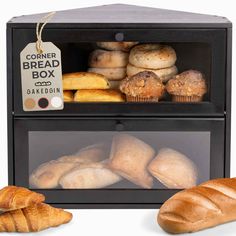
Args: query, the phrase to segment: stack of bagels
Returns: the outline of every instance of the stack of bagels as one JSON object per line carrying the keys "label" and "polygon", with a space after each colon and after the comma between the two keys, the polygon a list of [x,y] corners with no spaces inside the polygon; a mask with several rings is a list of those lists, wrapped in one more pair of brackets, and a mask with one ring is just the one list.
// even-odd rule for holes
{"label": "stack of bagels", "polygon": [[90,54],[88,65],[89,63],[89,66],[88,71],[104,75],[109,81],[111,88],[116,89],[120,88],[119,87],[120,81],[126,77],[126,69],[128,62],[129,55],[129,51],[131,47],[137,44],[137,42],[97,42],[97,46],[100,48],[95,50]]}
{"label": "stack of bagels", "polygon": [[132,48],[129,55],[129,62],[127,66],[127,76],[130,77],[140,72],[145,71],[149,71],[153,72],[160,78],[162,82],[166,82],[175,75],[177,74],[177,68],[175,65],[176,59],[177,59],[175,51],[171,46],[159,44],[140,44]]}

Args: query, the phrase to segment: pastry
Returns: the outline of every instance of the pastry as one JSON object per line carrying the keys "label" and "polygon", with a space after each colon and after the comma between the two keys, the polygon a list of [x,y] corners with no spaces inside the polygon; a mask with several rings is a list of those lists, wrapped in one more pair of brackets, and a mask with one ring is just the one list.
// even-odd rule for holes
{"label": "pastry", "polygon": [[79,102],[124,102],[125,100],[123,95],[117,90],[110,90],[112,89],[106,90],[101,90],[96,89],[92,90],[79,90],[75,93],[74,100],[74,101]]}
{"label": "pastry", "polygon": [[77,72],[73,73],[63,74],[63,78],[62,76],[63,82],[63,90],[69,90],[88,89],[108,89],[109,87],[109,83],[105,76],[96,73],[88,72]]}
{"label": "pastry", "polygon": [[125,78],[126,76],[126,67],[118,67],[116,68],[89,68],[88,70],[89,72],[93,72],[104,75],[109,81],[109,84],[111,80],[121,80]]}
{"label": "pastry", "polygon": [[127,76],[129,77],[134,75],[140,72],[145,71],[150,71],[154,73],[160,78],[162,82],[166,82],[175,75],[177,74],[177,67],[174,65],[170,67],[166,68],[158,69],[148,69],[144,68],[136,67],[129,63],[127,66]]}
{"label": "pastry", "polygon": [[0,232],[18,232],[22,233],[31,232],[36,232],[41,231],[50,227],[55,227],[69,222],[72,218],[72,214],[61,209],[54,208],[48,205],[43,203],[32,205],[22,209],[13,210],[13,211],[6,212],[0,215]]}
{"label": "pastry", "polygon": [[109,50],[119,50],[127,52],[131,49],[130,48],[139,43],[137,42],[97,42],[97,46],[104,49]]}
{"label": "pastry", "polygon": [[35,187],[41,189],[47,189],[54,188],[58,186],[58,182],[61,176],[79,164],[75,162],[68,162],[64,161],[52,160],[52,161],[45,163],[41,165],[35,170],[33,172],[30,176],[29,180],[30,184],[30,186]]}
{"label": "pastry", "polygon": [[103,188],[116,183],[120,181],[121,177],[113,172],[107,168],[105,163],[92,163],[88,164],[83,164],[76,168],[75,168],[63,176],[60,180],[60,185],[65,189],[92,189]]}
{"label": "pastry", "polygon": [[172,101],[177,102],[198,102],[202,101],[203,97],[203,96],[207,91],[206,81],[205,81],[204,77],[201,72],[194,70],[189,70],[175,76],[170,80],[168,82],[166,86],[167,92],[172,95]]}
{"label": "pastry", "polygon": [[[157,220],[160,226],[167,232],[175,234],[193,232],[216,226],[217,225],[236,220],[236,178],[227,178],[223,179],[218,179],[210,180],[198,186],[177,193],[164,203],[160,209]],[[212,233],[206,233],[206,235],[210,235]]]}
{"label": "pastry", "polygon": [[85,147],[81,149],[74,155],[64,156],[59,158],[58,161],[69,162],[81,163],[82,164],[94,162],[98,162],[103,160],[107,158],[108,156],[107,150],[108,148],[106,144],[104,143],[99,143]]}
{"label": "pastry", "polygon": [[71,102],[74,100],[73,96],[74,98],[73,92],[69,90],[64,90],[63,93],[64,102]]}
{"label": "pastry", "polygon": [[178,189],[189,188],[197,185],[197,169],[194,163],[187,157],[183,154],[175,150],[168,148],[162,148],[157,155],[151,162],[148,167],[149,172],[157,179],[167,187],[173,189]]}
{"label": "pastry", "polygon": [[110,158],[108,165],[111,169],[123,177],[136,184],[141,186],[145,188],[151,188],[153,183],[152,177],[148,174],[147,167],[148,164],[154,156],[155,152],[152,147],[142,141],[141,140],[127,134],[118,134],[113,137],[112,145],[111,149]]}
{"label": "pastry", "polygon": [[129,63],[130,63],[136,67],[138,67],[150,69],[159,69],[171,67],[175,64],[177,58],[176,55],[175,50],[171,47],[166,45],[156,44],[142,44],[133,47],[130,52],[129,59]]}
{"label": "pastry", "polygon": [[43,202],[45,199],[44,195],[31,191],[23,187],[11,186],[7,186],[0,190],[0,211],[9,211],[26,207],[33,204],[37,204]]}
{"label": "pastry", "polygon": [[108,50],[96,49],[98,50],[94,50],[90,55],[89,60],[89,67],[102,68],[109,68],[126,67],[126,66],[128,63],[128,53],[120,51],[106,51]]}
{"label": "pastry", "polygon": [[159,98],[164,94],[164,88],[165,88],[158,76],[154,73],[149,71],[144,71],[129,77],[128,77],[121,81],[120,88],[121,92],[122,92],[127,95],[126,96],[126,100],[128,101],[141,102],[158,102]]}

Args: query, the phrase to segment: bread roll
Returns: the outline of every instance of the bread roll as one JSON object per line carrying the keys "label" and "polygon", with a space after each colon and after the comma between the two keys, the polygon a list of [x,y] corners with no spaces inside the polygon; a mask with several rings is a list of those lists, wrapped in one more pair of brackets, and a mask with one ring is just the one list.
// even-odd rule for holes
{"label": "bread roll", "polygon": [[98,162],[108,158],[108,153],[107,149],[108,149],[107,145],[104,143],[96,143],[98,144],[90,145],[81,149],[76,153],[74,155],[70,155],[61,157],[58,159],[59,161],[68,162],[73,162],[83,164],[85,164],[93,162]]}
{"label": "bread roll", "polygon": [[130,63],[135,66],[138,67],[149,69],[159,69],[171,67],[175,64],[177,58],[176,55],[175,50],[171,47],[166,45],[156,44],[142,44],[136,46],[131,49],[129,57],[129,63]]}
{"label": "bread roll", "polygon": [[119,134],[113,137],[113,138],[110,156],[110,161],[108,164],[111,169],[123,177],[136,184],[141,186],[145,188],[151,188],[153,183],[152,178],[149,174],[147,170],[147,166],[150,161],[154,156],[155,152],[150,146],[139,139],[127,134]]}
{"label": "bread roll", "polygon": [[119,50],[127,52],[131,49],[130,48],[139,43],[137,42],[97,42],[97,46],[104,49],[109,50]]}
{"label": "bread roll", "polygon": [[51,161],[41,165],[35,170],[33,172],[30,176],[29,181],[31,187],[34,187],[40,189],[46,189],[55,188],[58,186],[58,182],[61,176],[79,164],[71,162],[66,162],[54,160]]}
{"label": "bread roll", "polygon": [[226,178],[224,179],[217,179],[208,181],[196,187],[191,188],[187,190],[182,191],[176,194],[164,203],[160,209],[157,220],[160,226],[167,232],[175,234],[193,232],[216,226],[217,225],[236,220],[236,178]]}
{"label": "bread roll", "polygon": [[96,50],[94,50],[90,55],[89,59],[89,63],[88,63],[90,67],[101,68],[108,68],[125,67],[128,63],[128,53],[120,51],[109,51],[98,49]]}
{"label": "bread roll", "polygon": [[75,93],[74,100],[76,102],[123,102],[125,101],[124,97],[121,92],[117,91],[119,90],[114,90],[108,89],[110,90],[79,90]]}
{"label": "bread roll", "polygon": [[109,84],[111,80],[121,80],[126,77],[126,67],[121,67],[119,68],[89,68],[88,70],[89,72],[93,72],[104,75],[109,81]]}
{"label": "bread roll", "polygon": [[77,168],[75,168],[63,176],[60,180],[60,185],[65,189],[92,189],[103,188],[112,184],[116,183],[121,180],[121,177],[113,172],[107,168],[105,163],[92,163],[88,164],[83,164],[81,165]]}
{"label": "bread roll", "polygon": [[64,90],[63,92],[63,96],[64,102],[71,102],[74,100],[73,96],[74,98],[73,92],[69,90]]}
{"label": "bread roll", "polygon": [[69,90],[88,89],[108,89],[109,87],[109,83],[105,77],[106,76],[104,76],[100,74],[89,72],[77,72],[73,73],[63,74],[63,78],[62,76],[63,82],[63,90]]}
{"label": "bread roll", "polygon": [[136,67],[129,63],[127,66],[127,76],[130,77],[140,72],[146,71],[150,71],[154,73],[160,78],[162,82],[166,82],[170,79],[175,75],[176,75],[178,71],[176,66],[175,65],[167,68],[159,69],[148,69],[144,68]]}
{"label": "bread roll", "polygon": [[148,169],[151,174],[168,188],[177,189],[189,188],[195,186],[197,183],[197,169],[194,163],[187,157],[183,154],[175,150],[168,148],[162,148],[152,162],[149,164]]}

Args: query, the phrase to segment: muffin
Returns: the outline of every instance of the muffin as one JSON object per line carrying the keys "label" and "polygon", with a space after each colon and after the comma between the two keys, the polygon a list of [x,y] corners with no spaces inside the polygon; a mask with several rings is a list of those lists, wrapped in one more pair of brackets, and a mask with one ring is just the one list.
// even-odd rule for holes
{"label": "muffin", "polygon": [[128,77],[121,81],[120,88],[121,92],[122,92],[126,95],[126,99],[127,101],[136,102],[158,102],[159,98],[163,95],[164,91],[165,88],[160,79],[156,74],[150,71],[142,71],[130,77]]}
{"label": "muffin", "polygon": [[168,93],[172,95],[172,101],[177,102],[199,102],[203,100],[203,96],[207,91],[207,87],[205,79],[202,73],[196,70],[189,70],[175,76],[170,80],[168,82],[166,86],[166,89]]}

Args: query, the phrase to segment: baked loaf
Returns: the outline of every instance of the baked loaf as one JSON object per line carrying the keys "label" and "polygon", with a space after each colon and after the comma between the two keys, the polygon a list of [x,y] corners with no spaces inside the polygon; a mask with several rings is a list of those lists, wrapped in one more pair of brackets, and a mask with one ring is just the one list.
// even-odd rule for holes
{"label": "baked loaf", "polygon": [[154,73],[160,78],[162,82],[166,82],[175,75],[176,75],[178,71],[176,66],[174,65],[170,67],[159,69],[148,69],[144,68],[136,67],[129,63],[127,66],[127,76],[130,77],[140,72],[145,71],[150,71]]}
{"label": "baked loaf", "polygon": [[74,98],[73,92],[69,90],[64,90],[63,93],[64,102],[71,102],[74,100],[73,96]]}
{"label": "baked loaf", "polygon": [[59,158],[58,161],[67,162],[73,162],[83,164],[85,164],[93,162],[98,162],[103,160],[107,158],[108,157],[107,146],[105,143],[99,143],[91,145],[90,145],[83,148],[73,155],[64,156]]}
{"label": "baked loaf", "polygon": [[86,89],[88,90],[79,90],[75,93],[74,97],[74,101],[79,102],[124,102],[125,100],[123,95],[117,90],[110,90],[112,89],[106,90],[100,90],[98,89],[90,90]]}
{"label": "baked loaf", "polygon": [[190,70],[183,72],[180,74],[175,76],[170,80],[168,82],[166,86],[166,89],[168,93],[172,95],[172,100],[178,102],[197,102],[202,100],[203,96],[207,91],[207,88],[205,79],[202,73],[198,71],[194,70]]}
{"label": "baked loaf", "polygon": [[32,205],[22,209],[19,209],[4,213],[0,215],[0,232],[21,232],[19,233],[36,232],[41,231],[50,227],[55,227],[69,222],[72,218],[72,214],[61,209],[54,208],[48,205],[43,203]]}
{"label": "baked loaf", "polygon": [[132,182],[145,188],[151,188],[153,183],[152,177],[148,174],[147,167],[148,164],[154,156],[155,152],[152,147],[142,141],[141,140],[127,134],[118,134],[113,137],[112,145],[111,149],[110,160],[108,164],[109,168],[118,174]]}
{"label": "baked loaf", "polygon": [[107,167],[105,163],[92,163],[88,164],[83,164],[79,166],[79,167],[72,170],[61,178],[60,181],[60,185],[65,189],[92,189],[103,188],[110,185],[114,184],[120,181],[121,177],[110,170]]}
{"label": "baked loaf", "polygon": [[126,77],[126,67],[119,67],[115,68],[89,68],[88,71],[91,72],[92,72],[104,75],[109,81],[110,84],[112,82],[110,81],[117,80],[121,80]]}
{"label": "baked loaf", "polygon": [[[33,204],[37,204],[43,202],[45,199],[44,195],[31,191],[23,187],[9,186],[7,186],[0,190],[0,211],[11,211],[17,209],[24,208],[28,206]],[[0,230],[1,228],[1,219],[0,221]]]}
{"label": "baked loaf", "polygon": [[95,50],[90,54],[89,60],[89,63],[88,63],[90,67],[101,68],[108,68],[125,67],[128,63],[128,53],[121,51],[110,51],[99,49]]}
{"label": "baked loaf", "polygon": [[129,63],[130,63],[135,66],[138,67],[149,69],[159,69],[166,68],[170,67],[174,65],[177,59],[175,51],[172,47],[166,45],[156,44],[142,44],[135,46],[131,49],[129,57]]}
{"label": "baked loaf", "polygon": [[183,154],[175,150],[168,148],[162,148],[157,155],[151,162],[148,167],[149,172],[157,179],[167,187],[173,189],[178,189],[189,188],[197,185],[197,169],[194,163],[187,157]]}
{"label": "baked loaf", "polygon": [[58,186],[58,182],[60,178],[60,177],[73,168],[78,165],[76,162],[68,162],[64,161],[52,160],[52,161],[45,163],[42,164],[35,170],[33,172],[30,176],[29,180],[30,186],[35,187],[41,189],[47,189],[54,188]]}
{"label": "baked loaf", "polygon": [[122,81],[120,85],[120,90],[125,94],[126,94],[127,101],[158,101],[161,96],[162,96],[164,92],[164,88],[165,88],[161,81],[157,76],[155,73],[148,71],[144,71],[129,77],[128,77],[123,80]]}
{"label": "baked loaf", "polygon": [[97,46],[104,49],[109,50],[113,50],[111,51],[115,50],[113,51],[119,50],[127,52],[131,49],[130,48],[139,43],[137,42],[97,42]]}
{"label": "baked loaf", "polygon": [[108,89],[109,87],[109,83],[105,77],[106,76],[104,76],[100,74],[89,72],[77,72],[73,73],[63,74],[63,78],[62,76],[63,82],[63,90],[69,90],[88,89]]}
{"label": "baked loaf", "polygon": [[181,233],[194,232],[228,222],[236,220],[236,178],[227,178],[223,179],[217,179],[208,181],[196,187],[186,190],[180,192],[176,194],[164,203],[160,209],[157,220],[160,226],[167,232],[176,234]]}

